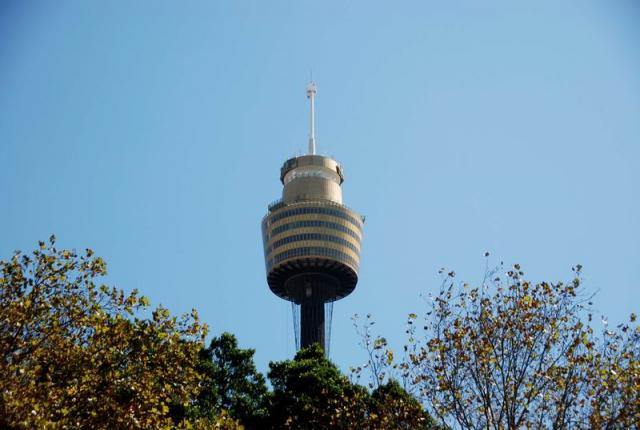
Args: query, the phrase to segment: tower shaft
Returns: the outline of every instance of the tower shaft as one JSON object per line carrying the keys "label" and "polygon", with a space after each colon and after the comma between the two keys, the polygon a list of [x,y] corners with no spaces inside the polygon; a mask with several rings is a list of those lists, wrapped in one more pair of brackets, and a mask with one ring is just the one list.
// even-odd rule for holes
{"label": "tower shaft", "polygon": [[[324,350],[326,347],[327,335],[326,330],[328,325],[326,319],[325,306],[328,301],[335,300],[340,286],[340,281],[331,275],[314,271],[309,271],[291,277],[285,284],[288,291],[296,304],[300,306],[300,346],[304,348],[313,344],[318,343]],[[329,324],[331,323],[329,314]]]}
{"label": "tower shaft", "polygon": [[317,300],[313,301],[302,302],[300,312],[300,346],[304,348],[317,343],[321,345],[324,350],[325,347],[325,314],[324,310],[325,304]]}

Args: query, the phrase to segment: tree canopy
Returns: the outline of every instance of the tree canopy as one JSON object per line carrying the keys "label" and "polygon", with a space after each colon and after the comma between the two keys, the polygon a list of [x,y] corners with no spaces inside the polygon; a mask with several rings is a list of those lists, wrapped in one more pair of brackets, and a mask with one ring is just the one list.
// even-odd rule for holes
{"label": "tree canopy", "polygon": [[446,278],[439,293],[428,298],[423,325],[416,314],[409,315],[407,326],[408,339],[402,358],[396,360],[384,338],[372,336],[368,321],[360,330],[369,353],[368,367],[371,371],[374,386],[390,376],[401,378],[410,391],[418,394],[435,416],[452,427],[467,429],[497,429],[540,428],[566,429],[593,428],[621,429],[640,428],[640,331],[633,313],[626,323],[613,328],[606,325],[600,334],[592,327],[592,300],[581,288],[580,266],[576,266],[574,279],[567,283],[533,283],[525,279],[520,266],[516,264],[502,276],[490,271],[481,286],[473,287],[465,283],[455,284],[453,271]]}
{"label": "tree canopy", "polygon": [[[40,241],[39,248],[29,255],[17,251],[9,261],[0,261],[0,427],[9,429],[72,428],[149,429],[198,426],[204,429],[205,421],[174,423],[169,413],[172,404],[188,405],[196,398],[200,378],[196,365],[206,328],[199,320],[196,312],[179,317],[171,316],[167,309],[158,306],[145,318],[142,313],[149,310],[149,300],[134,290],[129,293],[95,283],[98,278],[106,274],[106,263],[89,249],[80,254],[70,250],[57,250],[53,235],[48,244]],[[221,422],[232,422],[223,415]]]}
{"label": "tree canopy", "polygon": [[[436,295],[427,298],[423,321],[415,312],[407,317],[407,342],[400,354],[394,353],[384,338],[373,335],[370,315],[358,329],[369,360],[346,377],[317,345],[299,351],[293,359],[268,364],[271,390],[253,362],[254,350],[240,348],[234,335],[227,332],[212,338],[208,347],[203,343],[208,330],[195,312],[176,317],[163,307],[150,308],[150,301],[135,290],[127,292],[97,282],[106,272],[106,263],[91,251],[57,249],[54,236],[30,254],[16,252],[7,262],[0,259],[0,428],[13,429],[331,429],[534,429],[640,428],[640,329],[633,313],[628,322],[610,328],[605,318],[603,331],[594,330],[592,299],[581,286],[581,268],[576,266],[573,279],[567,283],[529,282],[518,264],[505,272],[491,271],[478,287],[456,282],[451,271]],[[360,376],[370,375],[368,388],[358,383]]]}
{"label": "tree canopy", "polygon": [[412,397],[395,381],[391,381],[379,387],[370,394],[363,386],[353,383],[338,370],[336,366],[327,359],[320,346],[316,345],[298,352],[293,360],[270,364],[269,377],[273,386],[273,395],[268,428],[277,429],[285,428],[300,429],[430,429],[437,427],[419,403]]}
{"label": "tree canopy", "polygon": [[248,430],[261,428],[268,413],[268,391],[264,376],[256,370],[253,360],[254,350],[240,348],[235,336],[230,333],[224,333],[212,339],[208,348],[203,348],[200,352],[197,368],[201,376],[200,384],[201,390],[195,402],[187,408],[181,408],[179,404],[175,416],[180,418],[186,416],[213,419],[223,412],[236,419]]}

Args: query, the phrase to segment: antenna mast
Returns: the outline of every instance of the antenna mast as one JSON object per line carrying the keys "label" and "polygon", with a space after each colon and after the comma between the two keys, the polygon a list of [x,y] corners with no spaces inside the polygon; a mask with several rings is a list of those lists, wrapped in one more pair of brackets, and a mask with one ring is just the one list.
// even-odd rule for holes
{"label": "antenna mast", "polygon": [[315,132],[315,115],[314,104],[315,96],[317,92],[315,83],[312,81],[306,86],[306,94],[310,101],[310,123],[309,144],[309,148],[308,150],[310,155],[315,155],[316,151]]}

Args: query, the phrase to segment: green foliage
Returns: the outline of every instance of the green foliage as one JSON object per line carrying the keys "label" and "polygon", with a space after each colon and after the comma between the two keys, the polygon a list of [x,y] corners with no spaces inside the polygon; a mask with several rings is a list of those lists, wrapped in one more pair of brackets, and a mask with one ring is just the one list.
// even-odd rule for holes
{"label": "green foliage", "polygon": [[263,375],[258,372],[253,361],[254,349],[239,349],[235,336],[229,333],[224,333],[220,336],[213,338],[208,348],[201,350],[199,358],[198,369],[202,377],[200,393],[189,414],[193,416],[212,418],[218,416],[224,411],[242,423],[246,429],[260,429],[267,413],[266,406],[268,392]]}
{"label": "green foliage", "polygon": [[412,396],[395,380],[391,380],[386,383],[381,385],[372,392],[370,418],[372,422],[372,428],[402,430],[426,430],[439,428],[437,424],[423,408],[421,404]]}
{"label": "green foliage", "polygon": [[342,429],[365,428],[368,394],[362,387],[350,383],[346,377],[342,375],[335,365],[325,358],[323,351],[317,344],[297,352],[295,359],[271,364],[269,375],[273,388],[273,396],[270,412],[270,428],[275,429],[283,428],[300,429]]}
{"label": "green foliage", "polygon": [[269,377],[274,389],[270,412],[268,428],[277,429],[287,428],[296,429],[431,429],[436,427],[421,405],[396,382],[391,382],[376,389],[372,395],[363,387],[349,381],[324,355],[319,346],[316,345],[298,352],[294,359],[270,364]]}

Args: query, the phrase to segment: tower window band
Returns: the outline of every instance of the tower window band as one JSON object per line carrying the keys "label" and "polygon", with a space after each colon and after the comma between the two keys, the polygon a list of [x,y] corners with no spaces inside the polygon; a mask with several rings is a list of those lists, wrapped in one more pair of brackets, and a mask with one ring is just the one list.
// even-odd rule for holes
{"label": "tower window band", "polygon": [[271,237],[275,237],[275,236],[284,232],[292,229],[312,227],[324,227],[336,230],[347,234],[360,242],[360,236],[355,232],[349,228],[340,224],[335,223],[326,221],[316,220],[303,220],[305,221],[300,221],[284,224],[271,230]]}
{"label": "tower window band", "polygon": [[336,209],[321,207],[301,207],[299,208],[294,208],[285,210],[270,217],[270,221],[274,223],[284,218],[297,215],[314,214],[320,214],[334,216],[349,221],[360,229],[361,227],[361,222],[354,217],[340,210]]}
{"label": "tower window band", "polygon": [[359,253],[359,248],[352,243],[340,237],[318,233],[304,233],[286,237],[278,240],[265,250],[265,254],[268,255],[274,250],[282,246],[293,242],[304,241],[326,241],[336,243],[347,247],[357,254]]}
{"label": "tower window band", "polygon": [[285,251],[276,255],[267,261],[267,266],[271,268],[275,265],[287,259],[295,257],[312,256],[329,257],[336,260],[344,262],[357,270],[360,264],[354,259],[346,254],[332,248],[312,247],[304,247],[302,248],[298,248]]}

